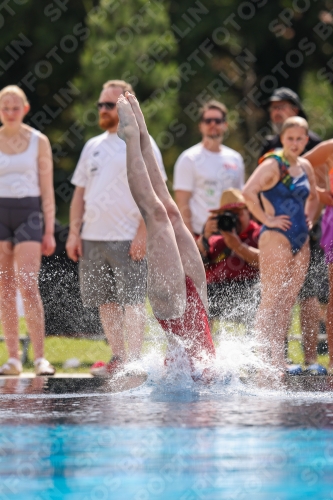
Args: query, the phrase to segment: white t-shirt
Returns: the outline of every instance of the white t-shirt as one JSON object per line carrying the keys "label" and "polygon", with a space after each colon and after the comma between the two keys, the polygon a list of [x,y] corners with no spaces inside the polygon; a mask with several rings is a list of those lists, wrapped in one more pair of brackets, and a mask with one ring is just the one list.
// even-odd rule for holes
{"label": "white t-shirt", "polygon": [[189,203],[192,216],[192,228],[195,233],[200,234],[209,215],[209,210],[218,208],[220,205],[220,199],[223,191],[229,188],[235,188],[242,189],[244,184],[244,175],[245,171],[243,159],[239,153],[232,149],[223,145],[220,152],[212,152],[203,147],[204,146],[200,143],[192,147],[182,153],[175,164],[174,177],[174,190],[181,190],[188,191],[192,193]]}
{"label": "white t-shirt", "polygon": [[[127,179],[126,160],[126,143],[115,134],[106,132],[89,140],[83,148],[80,158],[71,181],[74,185],[85,188],[84,194],[85,208],[83,220],[82,238],[87,240],[100,241],[120,241],[133,240],[138,228],[141,217],[139,210],[131,194]],[[152,145],[156,158],[165,180],[166,176],[161,154],[154,140],[151,138]]]}

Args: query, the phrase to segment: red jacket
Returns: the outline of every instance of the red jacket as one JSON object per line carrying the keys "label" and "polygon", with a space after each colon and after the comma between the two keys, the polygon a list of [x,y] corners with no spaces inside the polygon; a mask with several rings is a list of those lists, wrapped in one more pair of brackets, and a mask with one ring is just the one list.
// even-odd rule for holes
{"label": "red jacket", "polygon": [[[207,255],[209,262],[205,265],[207,283],[213,283],[225,281],[245,280],[255,280],[259,278],[259,271],[258,267],[251,266],[234,252],[226,247],[223,236],[219,235],[214,235],[209,238],[209,251]],[[241,241],[253,247],[257,248],[260,229],[260,225],[251,220],[249,225],[245,231],[238,235]]]}

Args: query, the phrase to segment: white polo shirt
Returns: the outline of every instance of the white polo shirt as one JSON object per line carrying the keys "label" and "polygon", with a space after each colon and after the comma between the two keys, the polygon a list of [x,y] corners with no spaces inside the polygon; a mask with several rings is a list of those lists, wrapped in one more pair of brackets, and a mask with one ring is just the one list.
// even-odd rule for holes
{"label": "white polo shirt", "polygon": [[[74,185],[85,188],[84,195],[85,208],[83,220],[82,238],[86,240],[101,241],[120,241],[133,240],[138,228],[141,217],[139,210],[131,194],[127,179],[126,160],[126,144],[114,133],[105,132],[100,135],[89,140],[83,148],[80,158],[71,181]],[[167,179],[161,154],[153,138],[151,138],[152,146],[164,179]]]}
{"label": "white polo shirt", "polygon": [[244,163],[241,155],[233,149],[223,145],[219,152],[212,152],[203,147],[202,142],[192,147],[182,153],[175,164],[174,177],[174,190],[181,190],[188,191],[192,193],[189,203],[192,216],[192,228],[195,233],[200,234],[209,215],[209,210],[219,208],[221,196],[223,191],[229,188],[235,188],[242,189],[244,184],[244,178],[245,172]]}

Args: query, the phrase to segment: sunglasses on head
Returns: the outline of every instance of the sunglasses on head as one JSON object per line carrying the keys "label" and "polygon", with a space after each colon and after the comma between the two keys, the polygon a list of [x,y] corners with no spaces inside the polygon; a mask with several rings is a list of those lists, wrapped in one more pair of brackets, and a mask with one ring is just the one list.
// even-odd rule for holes
{"label": "sunglasses on head", "polygon": [[111,110],[115,108],[116,104],[117,103],[111,102],[98,102],[97,105],[98,110],[101,110],[104,106],[106,110]]}
{"label": "sunglasses on head", "polygon": [[225,118],[203,118],[201,121],[206,124],[212,124],[210,123],[215,122],[215,124],[221,124],[225,122]]}

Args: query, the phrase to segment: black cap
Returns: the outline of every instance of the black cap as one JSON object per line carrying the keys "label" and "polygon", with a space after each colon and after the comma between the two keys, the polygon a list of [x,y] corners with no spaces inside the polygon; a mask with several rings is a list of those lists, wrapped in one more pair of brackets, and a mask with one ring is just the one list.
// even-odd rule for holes
{"label": "black cap", "polygon": [[270,102],[279,101],[287,101],[291,103],[296,107],[298,108],[298,116],[302,117],[306,119],[307,118],[302,106],[300,99],[297,93],[290,89],[285,87],[281,87],[281,88],[276,89],[266,103],[266,107]]}

